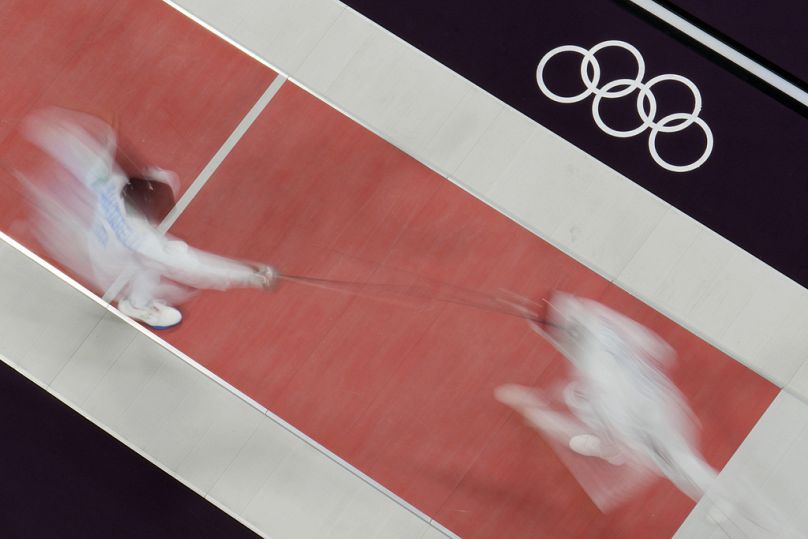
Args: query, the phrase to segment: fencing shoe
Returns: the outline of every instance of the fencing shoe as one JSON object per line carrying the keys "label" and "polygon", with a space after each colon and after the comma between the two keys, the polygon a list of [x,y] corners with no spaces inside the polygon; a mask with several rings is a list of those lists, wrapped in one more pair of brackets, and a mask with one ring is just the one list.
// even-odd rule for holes
{"label": "fencing shoe", "polygon": [[606,447],[602,440],[596,436],[589,434],[580,434],[572,437],[569,441],[569,446],[571,450],[583,456],[596,457],[603,459],[614,465],[620,465],[625,462],[618,450]]}
{"label": "fencing shoe", "polygon": [[127,299],[123,299],[118,302],[118,309],[124,314],[147,325],[156,330],[168,329],[177,325],[182,321],[182,313],[177,309],[159,301],[153,301],[147,306],[143,308],[136,307]]}

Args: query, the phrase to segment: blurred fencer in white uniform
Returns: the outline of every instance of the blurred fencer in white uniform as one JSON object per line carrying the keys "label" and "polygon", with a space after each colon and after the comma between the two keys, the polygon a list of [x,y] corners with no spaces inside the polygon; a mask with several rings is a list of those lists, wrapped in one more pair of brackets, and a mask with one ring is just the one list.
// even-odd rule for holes
{"label": "blurred fencer in white uniform", "polygon": [[[718,473],[704,458],[698,448],[697,422],[684,397],[664,372],[676,361],[673,349],[655,333],[622,315],[594,301],[562,293],[555,293],[550,297],[544,319],[531,321],[532,328],[546,338],[559,350],[572,366],[570,380],[563,385],[556,399],[549,393],[519,385],[507,385],[496,388],[495,397],[521,413],[528,423],[558,444],[577,454],[598,459],[609,469],[618,471],[648,472],[666,477],[684,493],[697,501],[710,490],[711,497],[710,518],[717,524],[740,517],[752,523],[755,533],[763,537],[788,535],[790,529],[776,511],[748,491],[742,498],[717,482]],[[773,530],[774,535],[762,535]]]}
{"label": "blurred fencer in white uniform", "polygon": [[516,408],[536,427],[553,435],[566,436],[569,448],[579,454],[601,458],[615,465],[639,460],[653,465],[687,494],[696,500],[712,483],[717,473],[703,459],[696,448],[696,433],[694,419],[682,395],[659,368],[674,361],[674,352],[661,338],[638,324],[596,302],[557,292],[551,299],[547,324],[533,324],[534,328],[551,341],[573,365],[573,378],[563,391],[563,399],[572,415],[552,411],[543,405],[541,396],[532,389],[512,385],[500,387],[496,394],[499,400]]}
{"label": "blurred fencer in white uniform", "polygon": [[[33,113],[23,123],[23,135],[51,159],[38,173],[25,175],[24,180],[34,195],[35,214],[32,223],[38,239],[51,256],[77,273],[100,291],[106,291],[117,281],[124,282],[118,298],[118,307],[125,314],[158,329],[174,326],[181,321],[182,315],[175,305],[195,289],[227,289],[235,287],[269,288],[276,274],[269,266],[241,262],[194,249],[181,241],[161,233],[139,208],[126,202],[124,194],[130,180],[116,161],[117,137],[112,127],[98,117],[64,109],[50,108]],[[150,181],[168,185],[176,197],[180,185],[175,174],[158,168],[150,167],[142,170],[140,176]]]}

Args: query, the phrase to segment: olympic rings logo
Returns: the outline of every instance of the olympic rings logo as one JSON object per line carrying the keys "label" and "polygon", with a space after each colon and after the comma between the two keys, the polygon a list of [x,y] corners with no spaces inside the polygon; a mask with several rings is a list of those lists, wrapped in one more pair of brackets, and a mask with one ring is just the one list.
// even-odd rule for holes
{"label": "olympic rings logo", "polygon": [[[654,77],[646,82],[641,82],[645,75],[645,62],[639,51],[628,43],[618,40],[609,40],[600,43],[588,50],[574,45],[559,46],[546,53],[539,62],[536,73],[538,85],[543,94],[552,100],[561,103],[575,103],[585,99],[591,95],[595,95],[592,105],[592,114],[595,122],[602,131],[614,137],[625,138],[635,136],[651,128],[648,143],[650,155],[658,165],[667,170],[675,172],[689,172],[701,166],[709,157],[713,148],[713,135],[708,125],[699,116],[702,104],[700,92],[693,82],[685,77],[674,74],[665,74]],[[674,165],[661,158],[656,147],[656,138],[659,133],[673,133],[681,131],[694,124],[698,125],[704,132],[706,139],[706,148],[700,157],[692,163],[685,165]],[[580,74],[585,87],[581,93],[571,96],[561,96],[548,89],[543,76],[544,70],[549,60],[562,52],[574,52],[582,55]],[[653,86],[664,81],[674,81],[682,84],[690,90],[694,98],[693,110],[688,113],[676,113],[670,114],[656,121],[657,101],[651,90]],[[628,130],[617,130],[605,124],[599,112],[599,107],[603,99],[615,99],[629,95],[635,90],[639,90],[636,102],[637,111],[642,123],[635,128]],[[608,47],[616,47],[624,49],[633,55],[637,64],[637,75],[632,79],[616,79],[599,86],[601,73],[600,66],[595,56],[597,52]]]}

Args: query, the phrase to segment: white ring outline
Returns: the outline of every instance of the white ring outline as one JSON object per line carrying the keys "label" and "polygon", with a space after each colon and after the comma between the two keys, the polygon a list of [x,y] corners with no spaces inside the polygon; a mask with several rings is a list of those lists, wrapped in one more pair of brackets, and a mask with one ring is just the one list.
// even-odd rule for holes
{"label": "white ring outline", "polygon": [[[704,120],[698,117],[692,122],[701,127],[705,134],[706,138],[706,147],[702,155],[695,161],[687,165],[673,165],[664,160],[660,157],[656,147],[656,137],[659,132],[666,132],[662,130],[667,123],[678,120],[683,120],[689,117],[689,113],[675,113],[664,117],[652,128],[648,141],[649,151],[655,162],[661,167],[673,172],[688,172],[700,166],[708,159],[712,152],[714,144],[713,136],[709,127]],[[678,126],[685,122],[681,122]]]}
{"label": "white ring outline", "polygon": [[[584,56],[588,51],[581,47],[573,45],[565,45],[554,48],[543,56],[538,65],[536,72],[536,77],[540,90],[549,98],[554,101],[561,103],[573,103],[581,101],[587,98],[591,94],[591,90],[587,88],[582,92],[573,96],[567,97],[556,94],[549,89],[543,79],[543,71],[548,61],[554,56],[563,52],[576,52]],[[598,83],[600,76],[600,67],[596,60],[593,64],[594,72],[594,84]]]}
{"label": "white ring outline", "polygon": [[[656,100],[652,93],[646,93],[651,109],[651,114],[643,118],[643,121],[641,125],[630,130],[624,131],[614,129],[606,125],[602,119],[599,112],[600,101],[602,96],[611,99],[615,99],[607,92],[596,94],[592,104],[592,113],[594,121],[603,132],[618,138],[628,138],[639,134],[655,124],[652,119],[655,115],[657,110]],[[632,82],[630,79],[618,79],[608,83],[603,86],[603,90],[609,90],[611,86],[614,86],[623,84],[627,86]],[[640,82],[638,87],[642,90],[646,85]]]}
{"label": "white ring outline", "polygon": [[[604,97],[613,98],[622,97],[629,94],[639,87],[645,74],[645,63],[643,58],[639,51],[633,46],[623,41],[617,40],[607,40],[593,47],[584,53],[580,69],[581,76],[585,85],[590,92],[596,95],[604,94]],[[612,93],[607,92],[602,88],[597,88],[597,84],[600,74],[600,67],[595,57],[596,52],[608,47],[618,47],[628,51],[634,56],[637,63],[638,71],[630,86],[622,90]],[[598,75],[594,81],[590,80],[587,72],[589,63],[597,67],[596,71]],[[621,80],[630,80],[628,79],[618,79]]]}
{"label": "white ring outline", "polygon": [[680,75],[674,74],[663,74],[655,77],[646,82],[640,92],[637,99],[637,109],[638,113],[643,120],[650,119],[652,128],[658,125],[657,122],[653,122],[654,114],[647,115],[644,109],[644,98],[649,97],[654,95],[650,91],[651,87],[659,82],[672,81],[680,82],[690,89],[694,98],[694,106],[689,118],[671,127],[660,126],[659,131],[667,133],[679,132],[693,124],[701,111],[702,101],[700,92],[693,82],[689,79]]}

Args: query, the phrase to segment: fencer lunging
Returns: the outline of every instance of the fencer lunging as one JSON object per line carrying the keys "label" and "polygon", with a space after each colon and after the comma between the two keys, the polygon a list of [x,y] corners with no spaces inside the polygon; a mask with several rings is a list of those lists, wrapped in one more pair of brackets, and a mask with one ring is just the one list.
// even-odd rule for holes
{"label": "fencer lunging", "polygon": [[[119,309],[124,313],[155,328],[171,327],[181,322],[182,314],[173,304],[188,294],[188,289],[227,289],[235,287],[270,287],[276,274],[269,266],[244,263],[194,249],[181,241],[162,234],[140,211],[125,202],[123,192],[129,180],[115,160],[117,137],[111,126],[95,116],[61,109],[47,109],[29,116],[23,124],[23,135],[52,159],[50,168],[27,182],[35,197],[37,214],[34,224],[38,238],[51,255],[101,290],[106,290],[119,279],[127,281],[118,299]],[[160,169],[150,168],[142,172],[148,179],[168,184],[176,193],[177,187],[176,175]]]}

